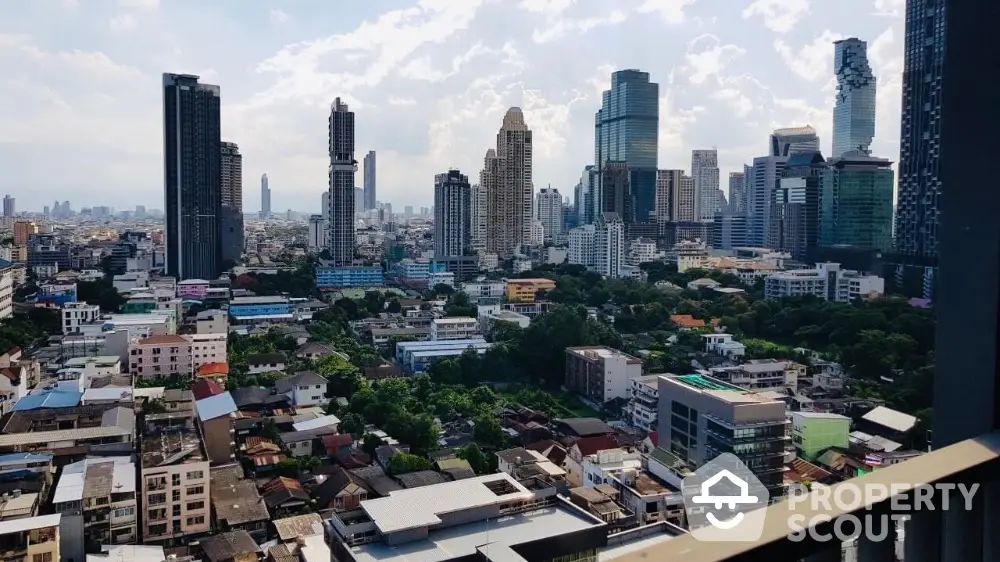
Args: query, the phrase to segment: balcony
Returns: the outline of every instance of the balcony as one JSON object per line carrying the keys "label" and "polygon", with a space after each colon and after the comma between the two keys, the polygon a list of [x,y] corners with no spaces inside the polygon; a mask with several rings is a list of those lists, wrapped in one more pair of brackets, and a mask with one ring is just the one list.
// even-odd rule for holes
{"label": "balcony", "polygon": [[[849,531],[855,518],[868,525],[865,515],[910,515],[902,530],[902,548],[906,562],[960,562],[1000,560],[1000,538],[994,532],[1000,522],[1000,487],[996,481],[1000,466],[1000,430],[942,448],[899,464],[878,469],[862,478],[833,485],[828,497],[837,497],[838,488],[861,483],[897,490],[905,500],[894,505],[889,499],[874,501],[852,510],[840,508],[833,501],[827,506],[821,502],[797,501],[793,506],[786,500],[766,508],[763,532],[759,540],[752,542],[700,542],[689,534],[622,557],[615,562],[647,562],[651,560],[696,560],[700,562],[767,560],[777,562],[838,562],[843,559],[861,562],[886,562],[896,560],[896,541],[888,538],[880,542],[871,541],[864,532],[848,544],[837,541],[819,541],[816,536],[831,535],[836,524]],[[937,491],[931,498],[932,509],[905,512],[893,511],[893,507],[914,506],[914,489],[924,484],[981,484],[973,497],[971,510],[965,511],[963,497],[956,489],[946,498],[951,510],[943,511],[943,495]],[[799,521],[820,522],[807,526],[810,531],[798,543],[790,537],[795,530],[788,521],[794,515]],[[869,529],[875,535],[886,534],[882,528]]]}

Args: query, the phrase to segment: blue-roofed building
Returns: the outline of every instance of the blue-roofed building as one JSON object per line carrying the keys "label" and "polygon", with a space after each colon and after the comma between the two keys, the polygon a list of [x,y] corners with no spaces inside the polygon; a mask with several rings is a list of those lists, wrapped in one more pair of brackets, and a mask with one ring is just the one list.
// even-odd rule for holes
{"label": "blue-roofed building", "polygon": [[10,453],[0,455],[0,479],[8,479],[23,476],[43,475],[51,469],[53,455],[48,454],[26,453]]}
{"label": "blue-roofed building", "polygon": [[214,395],[195,401],[195,408],[203,437],[207,454],[211,463],[216,464],[224,464],[236,461],[235,451],[232,435],[234,418],[238,409],[229,391]]}
{"label": "blue-roofed building", "polygon": [[236,297],[230,300],[229,315],[234,320],[273,319],[294,318],[292,304],[286,296],[254,296],[252,297]]}
{"label": "blue-roofed building", "polygon": [[82,397],[82,393],[77,391],[56,389],[36,394],[30,394],[19,399],[14,406],[13,411],[25,411],[43,408],[70,408],[80,405]]}
{"label": "blue-roofed building", "polygon": [[60,308],[67,303],[77,301],[77,287],[76,283],[60,283],[56,284],[42,284],[35,296],[35,304],[47,307],[56,308]]}
{"label": "blue-roofed building", "polygon": [[317,288],[321,290],[331,290],[345,288],[358,288],[381,287],[385,284],[384,276],[381,268],[376,266],[352,266],[350,267],[317,267],[315,278]]}

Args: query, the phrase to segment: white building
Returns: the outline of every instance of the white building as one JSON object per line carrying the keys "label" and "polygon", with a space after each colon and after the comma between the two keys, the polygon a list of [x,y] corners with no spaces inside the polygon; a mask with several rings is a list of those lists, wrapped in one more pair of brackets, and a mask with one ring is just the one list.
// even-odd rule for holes
{"label": "white building", "polygon": [[451,287],[455,287],[455,276],[453,272],[441,271],[443,272],[432,272],[428,273],[428,287],[432,288],[440,284],[443,284]]}
{"label": "white building", "polygon": [[326,238],[325,219],[323,215],[310,215],[308,225],[308,246],[310,250],[318,250],[325,247]]}
{"label": "white building", "polygon": [[[292,376],[281,379],[275,382],[275,389],[277,393],[288,396],[293,406],[300,408],[315,406],[325,406],[330,400],[327,396],[328,383],[327,379],[311,371],[303,371]],[[329,416],[334,419],[333,424],[339,423],[339,419]]]}
{"label": "white building", "polygon": [[196,320],[196,334],[224,334],[228,333],[229,329],[228,315],[224,312],[219,310],[206,310],[198,313]]}
{"label": "white building", "polygon": [[115,275],[113,279],[113,287],[120,293],[125,293],[137,288],[148,287],[149,273],[146,271],[133,271],[125,274]]}
{"label": "white building", "polygon": [[692,150],[692,163],[691,168],[695,194],[696,218],[702,221],[711,221],[718,210],[719,176],[717,149],[708,150]]}
{"label": "white building", "polygon": [[13,315],[13,296],[15,283],[14,274],[14,268],[13,264],[7,261],[3,261],[0,265],[0,319],[7,318]]}
{"label": "white building", "polygon": [[591,269],[596,265],[594,261],[595,257],[594,247],[596,236],[596,227],[592,224],[587,224],[570,230],[569,235],[568,264],[583,265]]}
{"label": "white building", "polygon": [[453,317],[449,318],[438,318],[433,320],[431,324],[431,340],[439,341],[444,340],[462,340],[475,338],[480,336],[478,319],[469,317]]}
{"label": "white building", "polygon": [[629,390],[629,402],[627,406],[628,421],[632,426],[648,431],[657,431],[658,409],[659,400],[658,395],[658,375],[645,375],[631,379]]}
{"label": "white building", "polygon": [[544,230],[543,238],[545,243],[560,243],[563,239],[563,212],[562,197],[557,189],[550,188],[542,188],[537,194],[535,203],[536,219],[541,222]]}
{"label": "white building", "polygon": [[742,358],[745,353],[745,346],[734,340],[732,334],[720,334],[707,334],[702,336],[705,343],[706,352],[713,353],[732,359]]}
{"label": "white building", "polygon": [[122,374],[120,357],[112,355],[102,356],[78,357],[69,360],[64,363],[62,368],[57,371],[57,385],[59,389],[81,392],[91,387],[95,379],[108,378]]}
{"label": "white building", "polygon": [[100,316],[100,308],[96,305],[91,305],[85,302],[68,302],[62,306],[62,332],[64,335],[81,333],[80,325],[96,322]]}
{"label": "white building", "polygon": [[648,238],[638,238],[630,243],[627,259],[628,265],[634,266],[638,266],[643,263],[656,261],[661,256],[657,250],[655,241]]}
{"label": "white building", "polygon": [[568,391],[577,393],[597,403],[602,404],[616,398],[628,399],[630,395],[631,380],[641,376],[643,364],[641,360],[619,350],[604,346],[566,347],[565,387]]}
{"label": "white building", "polygon": [[804,365],[791,361],[784,361],[772,359],[749,360],[741,365],[729,367],[717,367],[709,369],[711,376],[717,379],[742,388],[755,391],[787,389],[795,392],[798,387],[798,380],[806,376],[807,369]]}
{"label": "white building", "polygon": [[598,223],[595,234],[594,249],[596,255],[594,266],[597,272],[606,277],[617,278],[621,276],[621,270],[625,262],[624,239],[625,225],[616,213],[604,213]]}
{"label": "white building", "polygon": [[484,298],[503,298],[506,293],[506,286],[504,282],[500,281],[478,281],[476,282],[466,282],[461,285],[461,290],[472,300]]}
{"label": "white building", "polygon": [[482,334],[490,334],[496,323],[501,322],[517,325],[521,329],[527,328],[530,324],[531,319],[527,316],[513,311],[505,310],[489,310],[494,307],[480,307],[488,309],[479,316]]}
{"label": "white building", "polygon": [[535,246],[539,246],[544,243],[545,235],[545,229],[543,223],[538,220],[534,220],[531,224],[529,244]]}
{"label": "white building", "polygon": [[875,275],[865,275],[856,271],[840,269],[840,264],[833,263],[816,264],[814,269],[795,270],[776,273],[767,277],[765,283],[765,298],[770,299],[777,299],[792,296],[813,295],[824,300],[839,302],[850,302],[855,299],[882,295],[884,291],[884,279]]}

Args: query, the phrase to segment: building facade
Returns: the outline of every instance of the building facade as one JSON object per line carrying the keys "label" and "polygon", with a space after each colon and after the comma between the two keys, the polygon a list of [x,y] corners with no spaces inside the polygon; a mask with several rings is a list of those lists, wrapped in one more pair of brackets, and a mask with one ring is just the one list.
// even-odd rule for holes
{"label": "building facade", "polygon": [[830,161],[829,165],[823,172],[820,198],[819,241],[820,246],[845,246],[889,252],[892,246],[894,174],[889,160],[853,153]]}
{"label": "building facade", "polygon": [[524,115],[519,107],[511,107],[505,114],[502,125],[498,133],[496,151],[488,150],[480,184],[487,188],[487,251],[506,257],[514,255],[520,246],[527,243],[531,235],[533,194],[532,171],[533,150],[532,133],[525,122]]}
{"label": "building facade", "polygon": [[729,191],[729,197],[728,206],[730,214],[737,215],[742,215],[746,213],[747,201],[746,196],[747,176],[745,172],[730,172],[728,181]]}
{"label": "building facade", "polygon": [[571,347],[566,349],[565,386],[567,390],[577,393],[597,403],[602,404],[616,398],[627,399],[631,396],[631,381],[642,375],[642,360],[610,347]]}
{"label": "building facade", "polygon": [[790,253],[794,259],[805,262],[814,252],[818,242],[819,222],[819,211],[822,179],[827,166],[823,156],[818,152],[797,154],[789,157],[775,192],[767,247],[773,250]]}
{"label": "building facade", "polygon": [[328,121],[329,159],[329,192],[330,196],[329,213],[327,220],[329,251],[332,260],[336,266],[351,266],[354,258],[355,236],[354,218],[355,176],[357,163],[354,158],[355,140],[355,115],[338,96],[333,103]]}
{"label": "building facade", "polygon": [[236,143],[230,142],[222,142],[221,147],[222,152],[221,157],[221,228],[222,260],[236,262],[242,257],[244,243],[242,179],[242,156]]}
{"label": "building facade", "polygon": [[769,152],[767,156],[755,158],[750,175],[746,177],[748,229],[748,244],[757,247],[766,247],[771,226],[771,212],[773,208],[775,190],[778,186],[788,159],[792,155],[805,152],[812,153],[820,151],[820,142],[815,129],[808,125],[803,127],[777,129],[769,137]]}
{"label": "building facade", "polygon": [[695,194],[696,220],[711,221],[719,210],[719,180],[718,157],[716,148],[707,150],[692,150],[691,176],[693,180]]}
{"label": "building facade", "polygon": [[535,218],[543,224],[543,239],[545,243],[564,243],[564,235],[563,206],[562,197],[558,190],[550,187],[541,189],[536,195],[535,204]]}
{"label": "building facade", "polygon": [[271,205],[271,191],[269,187],[269,180],[267,174],[263,173],[260,178],[261,192],[261,207],[259,215],[261,219],[266,219],[271,218],[272,214]]}
{"label": "building facade", "polygon": [[194,278],[215,279],[221,272],[222,252],[220,220],[222,199],[220,90],[219,86],[200,83],[197,75],[163,74],[164,111],[165,233],[166,270],[169,275],[182,279]]}
{"label": "building facade", "polygon": [[368,211],[376,208],[377,195],[376,186],[376,151],[370,150],[365,156],[363,160],[363,189],[364,203],[363,210]]}
{"label": "building facade", "polygon": [[867,56],[867,43],[856,38],[835,41],[835,52],[834,67],[837,83],[837,91],[833,115],[833,145],[831,155],[836,158],[854,151],[869,154],[875,131],[876,105],[876,80]]}
{"label": "building facade", "polygon": [[614,278],[620,278],[626,257],[624,244],[625,236],[625,225],[615,213],[604,213],[596,226],[594,241],[594,266],[596,271],[605,277]]}
{"label": "building facade", "polygon": [[434,181],[434,254],[436,258],[461,256],[472,250],[472,193],[468,177],[455,168],[445,173],[437,174]]}
{"label": "building facade", "polygon": [[777,299],[794,296],[812,295],[824,300],[836,302],[850,302],[854,299],[883,294],[885,291],[883,278],[873,275],[866,275],[855,271],[843,270],[838,263],[818,263],[813,269],[793,270],[780,272],[769,275],[765,281],[765,299]]}

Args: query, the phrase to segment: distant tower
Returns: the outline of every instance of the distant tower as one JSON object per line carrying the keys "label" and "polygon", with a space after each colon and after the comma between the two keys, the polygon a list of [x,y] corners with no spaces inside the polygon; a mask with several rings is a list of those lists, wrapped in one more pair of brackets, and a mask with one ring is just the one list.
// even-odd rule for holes
{"label": "distant tower", "polygon": [[502,126],[497,136],[497,146],[495,154],[491,149],[487,154],[481,185],[487,189],[487,251],[503,256],[511,256],[531,238],[533,193],[532,174],[532,133],[526,124],[521,108],[511,107],[504,116]]}
{"label": "distant tower", "polygon": [[355,177],[357,163],[354,157],[355,139],[355,115],[339,97],[333,102],[328,122],[328,144],[330,161],[329,170],[329,214],[327,220],[329,236],[328,247],[334,266],[348,266],[353,263],[355,239],[354,219]]}
{"label": "distant tower", "polygon": [[221,190],[221,147],[220,86],[199,83],[199,77],[193,75],[163,74],[164,109],[165,213],[166,238],[165,243],[167,273],[179,279],[215,279],[221,273],[222,245],[220,240]]}
{"label": "distant tower", "polygon": [[543,238],[544,242],[549,242],[562,243],[564,238],[563,225],[562,197],[558,190],[550,187],[541,189],[536,196],[536,203],[535,207],[537,220],[541,221],[544,229]]}
{"label": "distant tower", "polygon": [[371,210],[376,208],[376,152],[372,150],[365,155],[363,162],[363,179],[364,201],[364,210]]}
{"label": "distant tower", "polygon": [[260,218],[265,219],[270,218],[271,214],[271,191],[269,187],[268,177],[265,172],[261,177],[261,203]]}
{"label": "distant tower", "polygon": [[3,212],[5,217],[13,217],[15,214],[15,199],[9,195],[5,195],[3,202]]}
{"label": "distant tower", "polygon": [[472,191],[468,177],[456,169],[435,176],[434,189],[434,254],[436,258],[459,257],[472,247]]}
{"label": "distant tower", "polygon": [[708,150],[692,150],[692,156],[691,175],[694,182],[696,211],[695,212],[696,220],[705,221],[713,220],[718,207],[719,173],[717,152],[716,148]]}
{"label": "distant tower", "polygon": [[237,144],[232,142],[223,142],[221,157],[221,226],[222,260],[238,261],[242,257],[243,247],[242,172],[242,158]]}
{"label": "distant tower", "polygon": [[834,66],[837,82],[837,90],[833,121],[833,139],[832,158],[838,158],[849,152],[856,151],[869,155],[875,132],[876,104],[876,79],[867,58],[867,43],[856,38],[835,41],[835,57]]}

